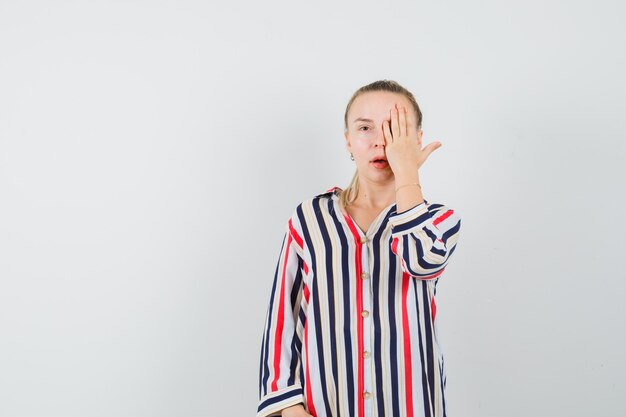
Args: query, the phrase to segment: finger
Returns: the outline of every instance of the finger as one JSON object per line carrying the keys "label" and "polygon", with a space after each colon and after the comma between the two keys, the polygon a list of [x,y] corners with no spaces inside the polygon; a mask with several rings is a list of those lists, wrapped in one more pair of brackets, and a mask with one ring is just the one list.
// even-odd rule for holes
{"label": "finger", "polygon": [[394,107],[390,112],[391,116],[391,130],[394,140],[398,138],[399,136],[399,132],[398,113],[397,108]]}
{"label": "finger", "polygon": [[400,136],[406,136],[407,134],[407,116],[406,107],[402,106],[399,110],[399,128]]}
{"label": "finger", "polygon": [[407,109],[407,135],[412,136],[410,137],[417,136],[418,134],[417,126],[415,111],[412,109]]}
{"label": "finger", "polygon": [[393,142],[393,139],[392,134],[389,127],[389,123],[386,119],[384,122],[383,120],[383,133],[385,140],[385,146],[387,146]]}
{"label": "finger", "polygon": [[441,145],[441,143],[439,142],[428,144],[424,150],[426,153],[426,158],[435,150],[439,148]]}
{"label": "finger", "polygon": [[401,127],[400,118],[401,108],[397,103],[395,106],[394,113],[396,125],[396,132],[398,132],[394,134],[394,138],[397,137],[401,137]]}

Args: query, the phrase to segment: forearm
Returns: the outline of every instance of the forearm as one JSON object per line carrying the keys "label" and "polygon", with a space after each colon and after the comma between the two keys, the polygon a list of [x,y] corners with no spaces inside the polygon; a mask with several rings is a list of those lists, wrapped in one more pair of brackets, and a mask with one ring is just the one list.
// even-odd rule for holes
{"label": "forearm", "polygon": [[420,184],[419,173],[416,169],[414,172],[402,172],[395,176],[395,188],[399,190],[396,191],[396,212],[400,213],[416,206],[424,201],[422,193],[421,187],[413,184]]}

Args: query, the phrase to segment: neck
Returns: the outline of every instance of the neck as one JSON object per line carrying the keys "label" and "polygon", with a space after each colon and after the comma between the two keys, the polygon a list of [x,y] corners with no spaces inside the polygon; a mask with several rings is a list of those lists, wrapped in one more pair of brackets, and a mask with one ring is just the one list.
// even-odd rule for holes
{"label": "neck", "polygon": [[395,188],[395,182],[392,177],[389,181],[383,183],[379,182],[373,182],[367,179],[359,178],[359,192],[354,202],[363,207],[370,208],[382,208],[390,205],[394,203],[396,198]]}

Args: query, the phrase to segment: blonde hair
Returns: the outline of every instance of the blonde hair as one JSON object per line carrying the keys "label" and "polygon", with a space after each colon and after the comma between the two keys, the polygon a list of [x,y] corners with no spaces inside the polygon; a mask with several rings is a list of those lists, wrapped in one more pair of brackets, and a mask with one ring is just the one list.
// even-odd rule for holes
{"label": "blonde hair", "polygon": [[[345,132],[348,132],[348,114],[351,107],[356,98],[360,95],[367,92],[383,91],[401,94],[407,98],[413,107],[416,115],[417,125],[417,130],[421,129],[422,121],[422,114],[418,104],[412,93],[395,81],[384,79],[371,83],[360,88],[353,94],[347,105],[344,117],[344,124]],[[358,194],[359,190],[358,168],[354,174],[352,179],[348,187],[340,191],[339,198],[340,205],[344,208],[354,202]]]}

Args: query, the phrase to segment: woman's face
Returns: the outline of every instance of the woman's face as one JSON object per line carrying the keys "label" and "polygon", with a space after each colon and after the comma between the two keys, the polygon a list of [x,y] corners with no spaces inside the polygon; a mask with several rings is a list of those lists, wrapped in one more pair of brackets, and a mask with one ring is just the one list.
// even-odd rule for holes
{"label": "woman's face", "polygon": [[[345,134],[346,143],[348,151],[352,153],[360,176],[364,176],[374,181],[384,181],[393,178],[393,172],[387,163],[382,166],[374,164],[372,161],[382,156],[386,158],[384,145],[385,141],[383,133],[383,121],[391,121],[391,110],[395,108],[396,102],[399,106],[404,106],[413,113],[414,109],[408,99],[402,94],[383,91],[361,93],[354,101],[348,113],[348,130]],[[421,129],[418,134],[422,134]]]}

